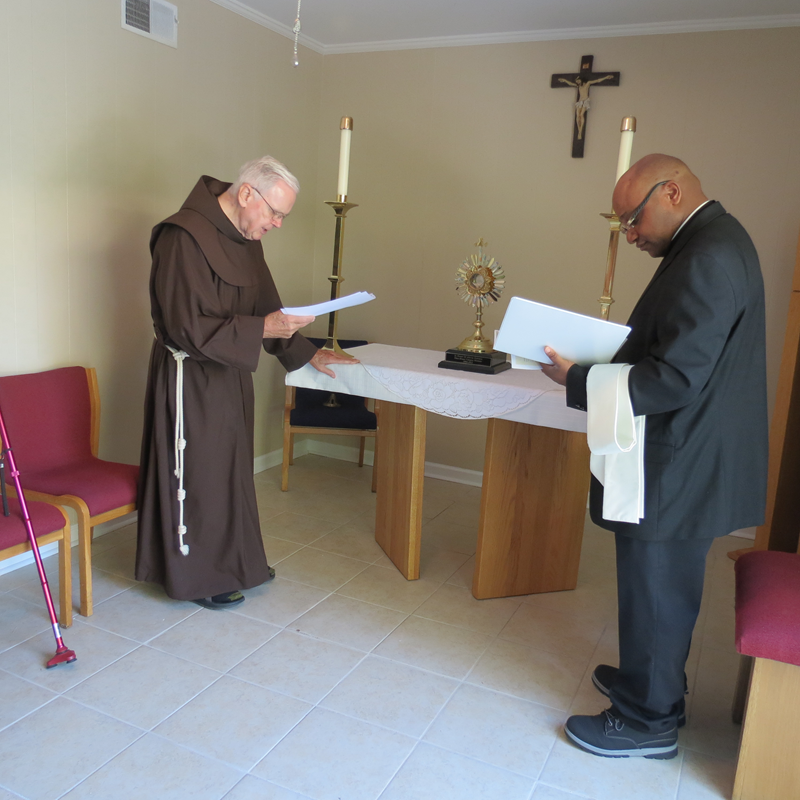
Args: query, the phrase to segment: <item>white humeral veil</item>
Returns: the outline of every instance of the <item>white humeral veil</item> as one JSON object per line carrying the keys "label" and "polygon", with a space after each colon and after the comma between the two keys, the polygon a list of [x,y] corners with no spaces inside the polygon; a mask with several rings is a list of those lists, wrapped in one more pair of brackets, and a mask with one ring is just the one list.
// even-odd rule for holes
{"label": "white humeral veil", "polygon": [[644,516],[644,448],[645,416],[634,416],[628,385],[628,377],[632,366],[625,364],[594,365],[589,371],[587,381],[587,437],[591,454],[590,467],[592,474],[604,485],[603,517],[608,520],[638,524]]}

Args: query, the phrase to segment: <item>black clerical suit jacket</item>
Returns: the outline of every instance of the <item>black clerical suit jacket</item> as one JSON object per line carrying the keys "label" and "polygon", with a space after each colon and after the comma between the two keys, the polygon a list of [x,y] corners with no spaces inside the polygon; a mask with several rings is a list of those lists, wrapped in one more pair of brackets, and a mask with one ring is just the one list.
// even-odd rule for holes
{"label": "black clerical suit jacket", "polygon": [[[635,415],[646,415],[644,519],[638,524],[612,522],[602,518],[602,484],[592,478],[590,513],[596,524],[622,535],[648,540],[711,538],[763,523],[766,492],[768,433],[765,364],[765,316],[763,283],[757,254],[747,231],[717,202],[711,202],[696,213],[676,236],[629,318],[631,332],[613,362],[633,364],[628,383]],[[572,366],[567,377],[567,404],[573,408],[586,409],[586,379],[589,367]]]}

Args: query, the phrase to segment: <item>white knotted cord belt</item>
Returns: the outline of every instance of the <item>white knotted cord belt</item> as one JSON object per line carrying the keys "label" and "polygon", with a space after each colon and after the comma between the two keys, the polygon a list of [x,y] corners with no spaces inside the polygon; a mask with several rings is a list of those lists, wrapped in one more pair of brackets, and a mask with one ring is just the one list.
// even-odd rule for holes
{"label": "white knotted cord belt", "polygon": [[174,447],[175,459],[175,468],[174,473],[178,480],[178,487],[177,494],[179,513],[178,534],[180,554],[187,556],[189,552],[189,546],[183,542],[187,532],[184,522],[184,503],[186,496],[186,492],[184,488],[184,453],[186,446],[186,441],[184,433],[184,401],[183,361],[190,356],[184,351],[175,349],[165,343],[165,345],[172,354],[177,366],[176,374],[175,427]]}

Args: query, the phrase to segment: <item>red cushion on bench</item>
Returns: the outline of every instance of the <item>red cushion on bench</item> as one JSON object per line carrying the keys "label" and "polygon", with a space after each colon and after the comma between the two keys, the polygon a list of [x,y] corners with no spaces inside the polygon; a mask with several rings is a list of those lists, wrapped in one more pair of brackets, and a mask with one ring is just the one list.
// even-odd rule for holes
{"label": "red cushion on bench", "polygon": [[736,646],[739,653],[796,665],[800,665],[800,554],[771,551],[757,551],[742,555],[735,563],[736,589]]}
{"label": "red cushion on bench", "polygon": [[[10,515],[5,517],[0,503],[0,551],[27,541],[27,531],[19,500],[12,498],[8,498]],[[66,523],[61,512],[57,507],[42,502],[28,502],[27,507],[34,533],[37,538],[55,531],[63,529]]]}
{"label": "red cushion on bench", "polygon": [[66,467],[57,467],[47,470],[22,473],[20,479],[23,489],[54,495],[74,495],[84,500],[92,517],[129,504],[135,503],[139,470],[138,466],[100,460],[91,456]]}

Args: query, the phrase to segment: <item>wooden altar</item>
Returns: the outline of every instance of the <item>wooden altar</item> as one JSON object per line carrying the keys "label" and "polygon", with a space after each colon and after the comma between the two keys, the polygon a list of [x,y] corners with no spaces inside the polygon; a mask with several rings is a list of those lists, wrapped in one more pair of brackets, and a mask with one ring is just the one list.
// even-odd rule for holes
{"label": "wooden altar", "polygon": [[[485,453],[476,561],[472,592],[479,599],[572,589],[576,586],[589,482],[589,453],[585,435],[585,414],[566,408],[564,390],[550,381],[541,372],[510,371],[502,374],[514,389],[527,389],[532,399],[523,406],[489,421]],[[427,370],[427,380],[436,379],[435,365],[442,356],[438,352],[370,345],[352,351],[363,364],[338,368],[336,381],[308,367],[286,375],[287,384],[374,397],[382,402],[378,434],[376,540],[407,580],[419,578],[426,423],[428,412],[369,376],[370,353],[394,351],[408,366],[409,382],[419,376],[415,370]],[[499,384],[500,377],[462,372],[457,374],[458,381]],[[454,380],[452,371],[441,380]]]}

